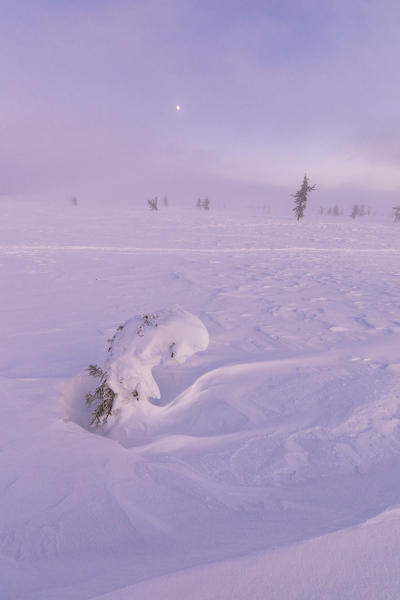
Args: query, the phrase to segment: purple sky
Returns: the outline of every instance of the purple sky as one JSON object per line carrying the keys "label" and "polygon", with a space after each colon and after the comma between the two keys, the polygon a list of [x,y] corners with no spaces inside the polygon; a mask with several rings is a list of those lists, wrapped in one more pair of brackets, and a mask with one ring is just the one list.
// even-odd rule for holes
{"label": "purple sky", "polygon": [[49,193],[99,195],[138,199],[164,193],[177,198],[195,198],[203,193],[220,197],[267,196],[277,189],[296,190],[305,172],[325,192],[363,190],[379,196],[400,191],[400,3],[396,0],[67,0],[0,0],[0,193],[21,194]]}

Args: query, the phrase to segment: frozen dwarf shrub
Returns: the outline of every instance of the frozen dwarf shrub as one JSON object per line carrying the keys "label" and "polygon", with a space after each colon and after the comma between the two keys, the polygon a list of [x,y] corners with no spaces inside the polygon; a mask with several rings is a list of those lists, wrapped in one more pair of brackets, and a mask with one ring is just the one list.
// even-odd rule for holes
{"label": "frozen dwarf shrub", "polygon": [[207,329],[198,317],[178,307],[146,314],[130,319],[124,324],[119,326],[109,342],[108,353],[103,369],[96,365],[89,365],[88,374],[95,379],[97,384],[94,390],[86,394],[86,402],[93,408],[91,425],[96,426],[103,425],[111,418],[121,418],[136,411],[142,414],[146,412],[146,407],[155,407],[149,400],[160,398],[160,391],[152,373],[153,368],[162,363],[183,363],[192,355],[207,348],[209,341]]}
{"label": "frozen dwarf shrub", "polygon": [[115,392],[107,385],[107,374],[101,368],[96,365],[89,365],[88,370],[89,375],[99,380],[99,384],[93,393],[90,392],[86,394],[86,402],[89,404],[96,404],[92,414],[92,419],[90,423],[91,425],[95,424],[97,426],[106,422],[109,416],[111,415],[115,397]]}

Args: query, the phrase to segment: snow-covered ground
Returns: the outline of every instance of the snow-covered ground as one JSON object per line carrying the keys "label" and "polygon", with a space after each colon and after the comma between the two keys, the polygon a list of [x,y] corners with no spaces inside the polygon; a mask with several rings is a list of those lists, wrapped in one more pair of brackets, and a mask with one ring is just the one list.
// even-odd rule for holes
{"label": "snow-covered ground", "polygon": [[[292,218],[275,219],[261,211],[168,209],[157,212],[116,206],[61,206],[3,202],[0,228],[1,332],[0,368],[2,420],[0,443],[0,600],[109,600],[186,599],[384,600],[400,598],[400,477],[400,226],[385,218],[314,217],[298,223]],[[108,340],[126,319],[178,306],[198,317],[209,333],[209,345],[183,362],[166,361],[151,370],[161,394],[140,432],[90,429],[81,419],[84,401],[82,374],[89,364],[104,364]]]}

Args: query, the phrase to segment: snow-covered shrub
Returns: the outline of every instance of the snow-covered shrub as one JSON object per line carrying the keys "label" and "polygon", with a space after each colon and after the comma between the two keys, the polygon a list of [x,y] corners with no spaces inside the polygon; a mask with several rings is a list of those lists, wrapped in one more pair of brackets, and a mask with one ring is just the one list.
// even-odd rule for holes
{"label": "snow-covered shrub", "polygon": [[160,399],[160,390],[152,374],[152,369],[161,363],[175,362],[182,363],[192,355],[207,348],[209,341],[208,331],[198,317],[178,307],[142,315],[128,320],[124,325],[120,325],[113,336],[109,341],[108,354],[103,368],[91,364],[88,369],[89,375],[98,381],[97,387],[86,395],[86,402],[93,407],[91,425],[105,424],[110,416],[119,417],[125,413],[131,415],[133,411],[146,412],[146,406],[155,407],[149,403],[149,398]]}
{"label": "snow-covered shrub", "polygon": [[113,406],[115,398],[115,393],[109,386],[107,382],[107,373],[98,366],[96,365],[89,365],[87,370],[90,376],[97,378],[99,380],[99,384],[94,392],[88,392],[85,397],[87,404],[91,405],[92,403],[96,402],[96,406],[92,414],[92,419],[90,423],[91,425],[95,424],[96,426],[106,422],[108,418],[112,413]]}

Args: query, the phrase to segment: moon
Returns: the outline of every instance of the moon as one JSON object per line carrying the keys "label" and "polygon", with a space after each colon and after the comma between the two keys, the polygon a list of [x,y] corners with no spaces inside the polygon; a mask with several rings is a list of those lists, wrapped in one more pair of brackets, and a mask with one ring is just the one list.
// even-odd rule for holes
{"label": "moon", "polygon": [[176,110],[178,113],[181,109],[181,106],[179,105],[176,106]]}

